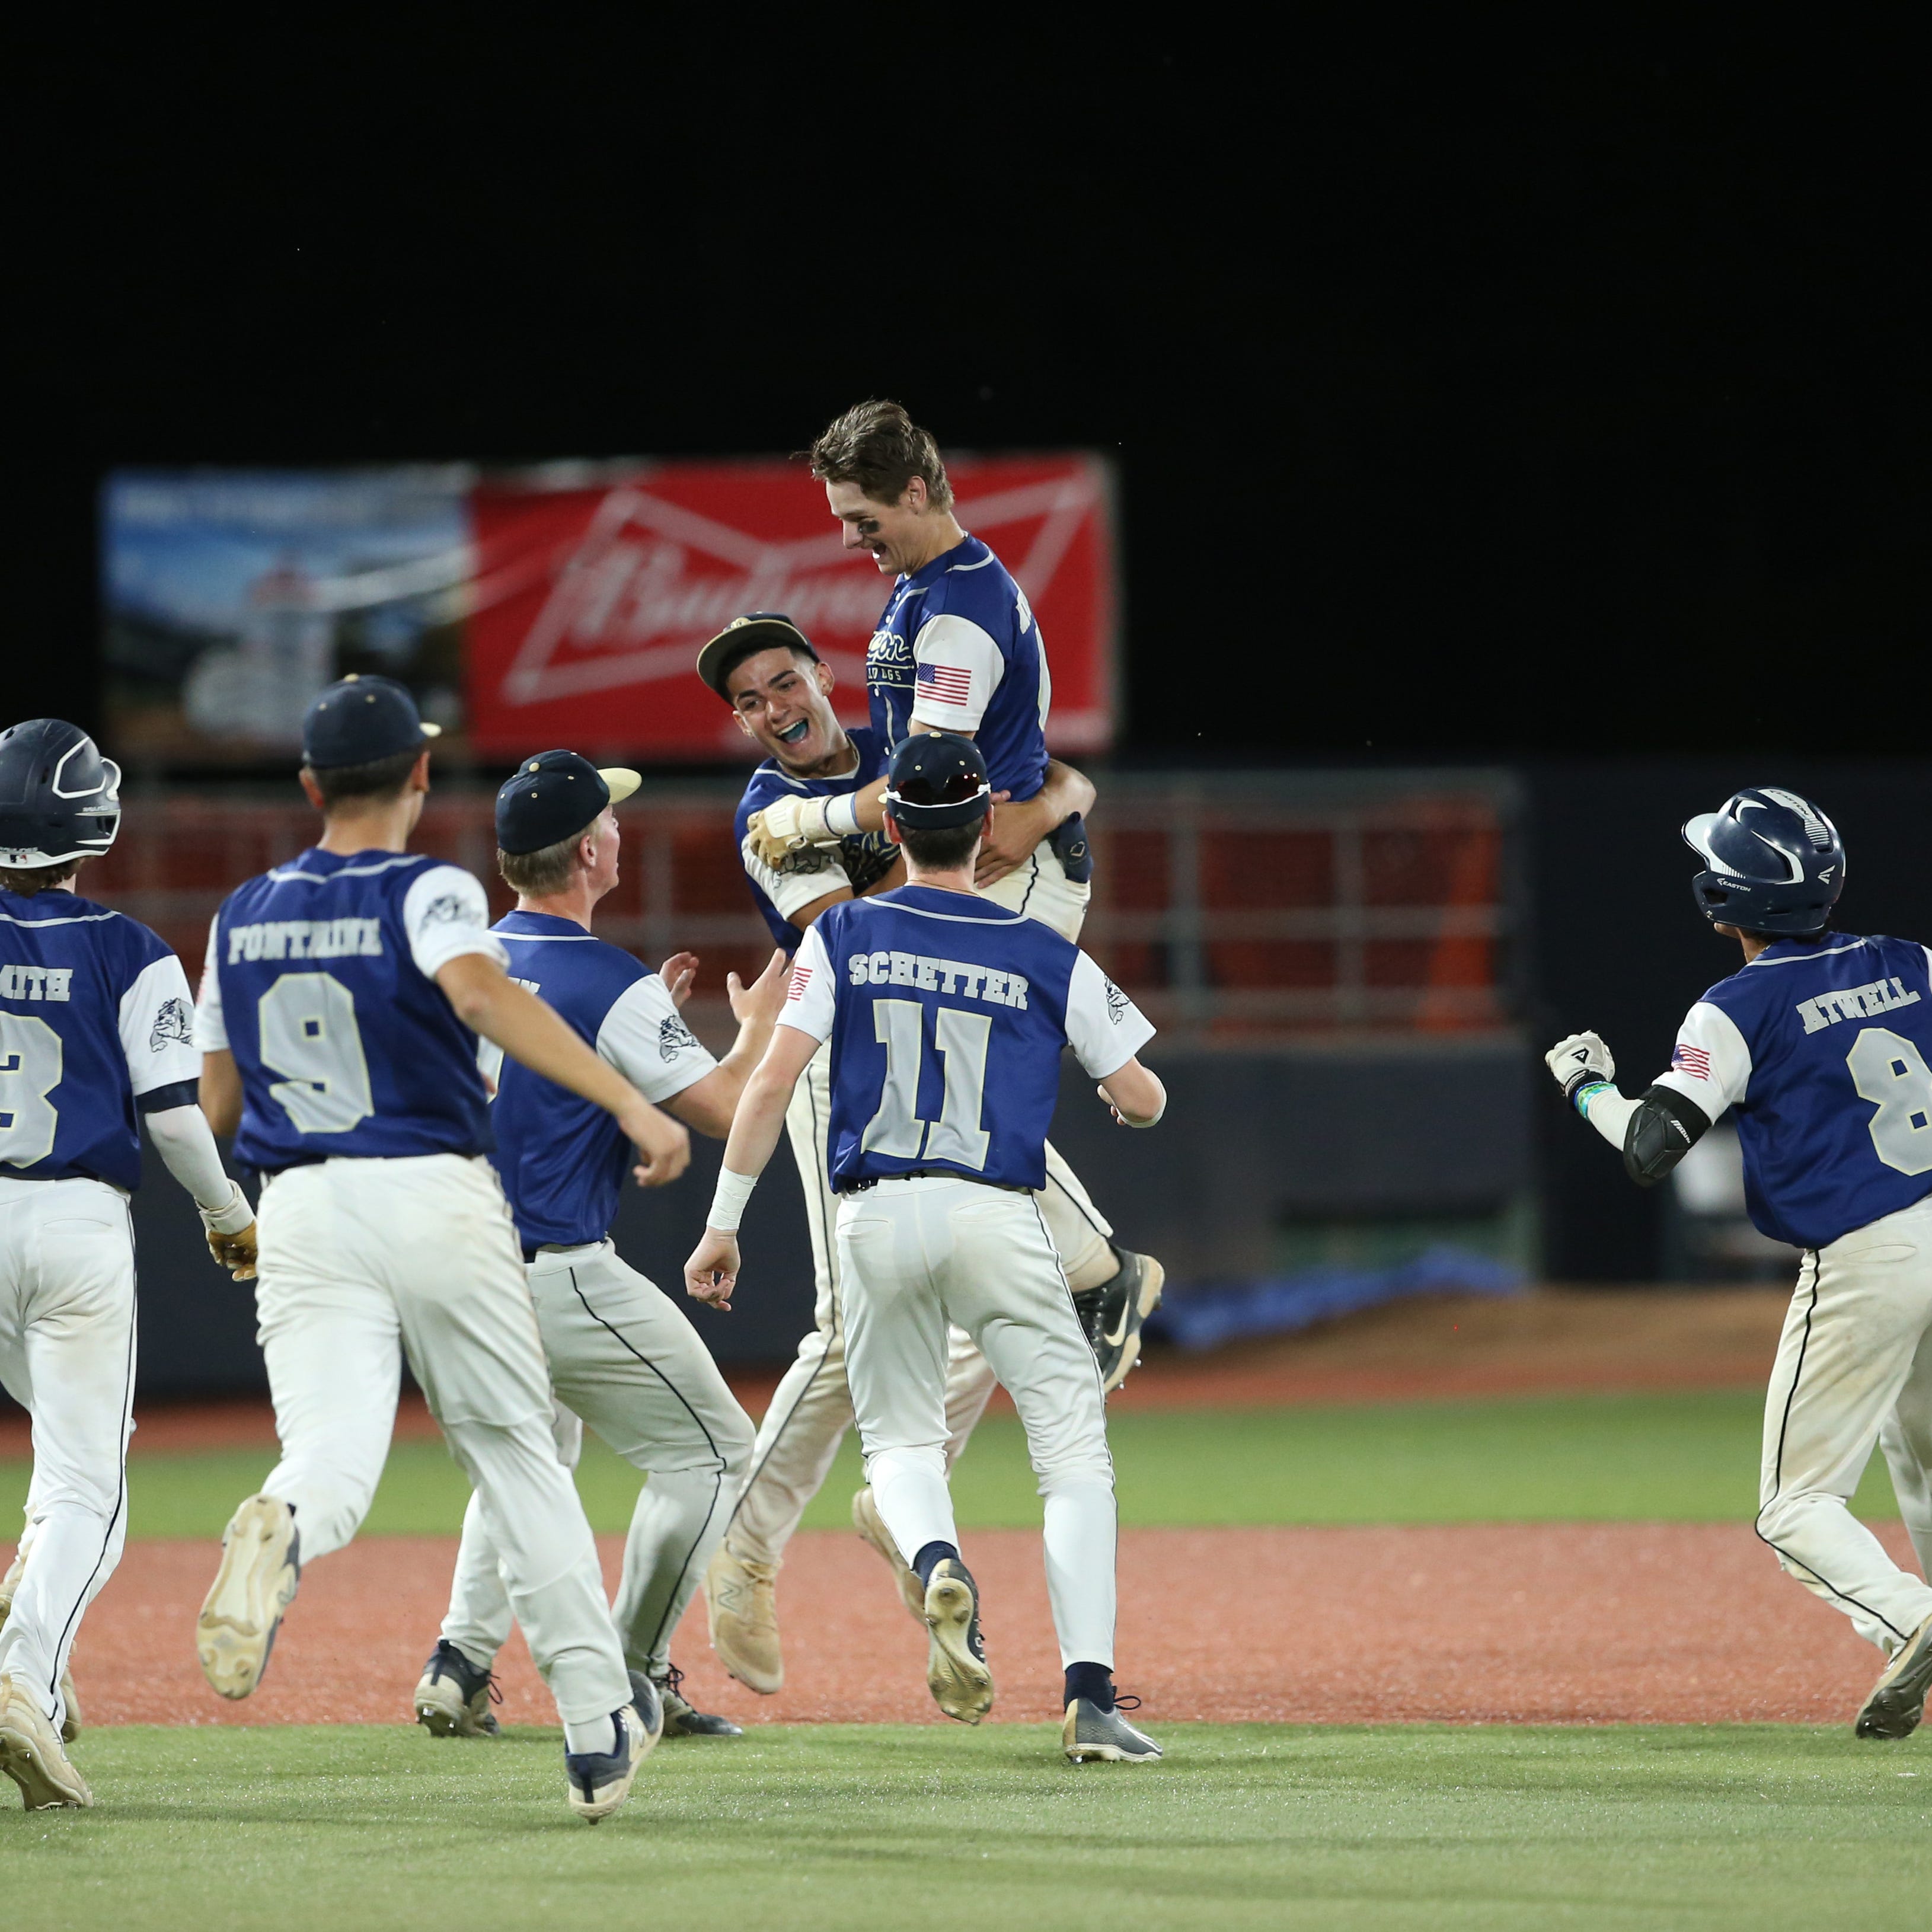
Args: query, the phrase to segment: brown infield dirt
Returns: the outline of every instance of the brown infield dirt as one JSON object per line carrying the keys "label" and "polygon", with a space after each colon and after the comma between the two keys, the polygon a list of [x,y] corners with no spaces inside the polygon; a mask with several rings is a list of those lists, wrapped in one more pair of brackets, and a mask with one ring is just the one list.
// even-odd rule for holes
{"label": "brown infield dirt", "polygon": [[[1839,1616],[1786,1578],[1747,1525],[1549,1524],[1126,1530],[1121,1540],[1119,1678],[1153,1720],[1686,1722],[1848,1722],[1882,1664]],[[1550,1292],[1509,1302],[1442,1299],[1368,1313],[1300,1336],[1242,1345],[1212,1357],[1157,1356],[1114,1400],[1131,1407],[1262,1406],[1284,1402],[1390,1400],[1583,1388],[1653,1388],[1762,1383],[1787,1296],[1753,1289],[1691,1294]],[[76,1666],[91,1723],[407,1722],[410,1692],[445,1609],[454,1538],[372,1538],[316,1564],[305,1576],[263,1688],[244,1704],[226,1704],[206,1687],[192,1653],[192,1623],[215,1563],[212,1544],[135,1543],[88,1617]],[[673,1651],[696,1702],[744,1721],[940,1721],[923,1688],[924,1635],[902,1607],[884,1564],[854,1534],[820,1531],[796,1538],[778,1586],[788,1678],[779,1696],[761,1699],[727,1678],[709,1649],[700,1598]],[[1039,1722],[1058,1717],[1058,1673],[1036,1534],[984,1530],[968,1534],[999,1691],[994,1720]],[[265,1406],[254,1402],[144,1414],[136,1451],[273,1440]],[[520,1635],[500,1661],[506,1721],[554,1721]],[[1913,1560],[1901,1526],[1878,1530],[1901,1562]],[[24,1429],[0,1422],[0,1454],[24,1450]],[[621,1540],[600,1539],[608,1581],[616,1580]],[[740,1388],[755,1412],[772,1378],[751,1377]],[[399,1419],[409,1434],[434,1430],[417,1404]]]}

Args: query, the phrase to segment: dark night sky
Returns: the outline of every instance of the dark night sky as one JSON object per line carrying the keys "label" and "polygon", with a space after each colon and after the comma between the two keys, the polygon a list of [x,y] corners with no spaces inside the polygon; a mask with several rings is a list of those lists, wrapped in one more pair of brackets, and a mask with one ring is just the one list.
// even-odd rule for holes
{"label": "dark night sky", "polygon": [[1754,750],[1911,756],[1923,745],[1928,586],[1925,242],[1902,47],[1618,44],[1568,53],[1453,38],[1396,49],[990,41],[956,15],[930,44],[878,48],[882,15],[770,39],[718,18],[668,39],[604,22],[484,46],[452,31],[418,46],[326,28],[217,49],[179,40],[47,52],[39,74],[46,304],[31,395],[52,404],[15,569],[14,702],[91,714],[92,490],[116,461],[268,463],[784,449],[861,394],[896,394],[952,446],[1099,446],[1121,466],[1132,752],[1444,758]]}

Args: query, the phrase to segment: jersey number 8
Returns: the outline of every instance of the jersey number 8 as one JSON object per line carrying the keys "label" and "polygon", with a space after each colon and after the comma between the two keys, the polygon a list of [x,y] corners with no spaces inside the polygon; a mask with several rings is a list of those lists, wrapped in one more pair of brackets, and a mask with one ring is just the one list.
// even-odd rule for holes
{"label": "jersey number 8", "polygon": [[267,1067],[284,1077],[269,1089],[300,1132],[318,1134],[347,1132],[374,1112],[372,1090],[350,989],[327,972],[284,974],[260,999],[257,1008],[260,1059]]}
{"label": "jersey number 8", "polygon": [[1878,1108],[1868,1124],[1879,1158],[1887,1166],[1910,1176],[1932,1172],[1932,1072],[1915,1044],[1888,1028],[1870,1028],[1860,1031],[1846,1059],[1857,1094]]}

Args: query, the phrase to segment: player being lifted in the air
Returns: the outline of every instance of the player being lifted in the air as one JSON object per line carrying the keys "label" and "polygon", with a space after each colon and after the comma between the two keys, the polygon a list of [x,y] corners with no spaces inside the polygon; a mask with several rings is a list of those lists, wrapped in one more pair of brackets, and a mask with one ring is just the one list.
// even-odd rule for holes
{"label": "player being lifted in the air", "polygon": [[[831,1186],[824,1126],[830,1108],[829,1050],[820,1049],[798,1084],[787,1114],[787,1130],[804,1191],[814,1271],[814,1321],[762,1418],[748,1482],[706,1577],[712,1646],[728,1671],[752,1689],[768,1695],[782,1688],[784,1668],[774,1594],[776,1574],[804,1511],[824,1481],[853,1414],[844,1370]],[[882,777],[886,755],[878,733],[862,726],[848,734],[832,710],[833,674],[800,630],[781,614],[758,613],[736,620],[704,648],[698,674],[732,706],[739,727],[769,754],[754,772],[737,810],[735,832],[752,895],[776,942],[789,953],[826,908],[904,881],[900,856],[883,830],[850,833],[835,845],[802,845],[773,866],[756,856],[747,832],[752,816],[782,800],[848,798]],[[968,1335],[951,1332],[946,1396],[949,1468],[963,1447],[994,1388],[994,1374]],[[902,1561],[867,1488],[854,1498],[854,1524],[891,1567],[908,1611],[923,1623],[924,1588]],[[1092,802],[1093,788],[1080,773],[1051,761],[1040,795],[1057,823],[1077,818]],[[1076,1250],[1091,1272],[1119,1271],[1097,1228],[1080,1220]],[[1138,1337],[1124,1335],[1107,1354],[1117,1380],[1127,1372]],[[1072,1196],[1054,1191],[1066,1215],[1077,1211]],[[1048,1177],[1059,1163],[1048,1148]]]}
{"label": "player being lifted in the air", "polygon": [[683,1171],[688,1138],[543,1002],[510,979],[481,883],[461,868],[406,850],[429,788],[429,736],[405,688],[385,678],[346,679],[322,692],[304,719],[302,786],[325,820],[320,844],[231,893],[215,916],[201,996],[205,1101],[218,1129],[235,1128],[236,1158],[262,1171],[257,1311],[282,1455],[258,1492],[238,1507],[196,1632],[208,1682],[230,1699],[253,1692],[304,1563],[346,1545],[368,1512],[390,1445],[403,1353],[481,1504],[511,1603],[563,1720],[568,1803],[593,1823],[621,1804],[662,1726],[661,1712],[637,1707],[580,1501],[552,1436],[553,1396],[514,1228],[488,1155],[494,1148],[477,1036],[608,1112],[640,1155],[640,1180],[659,1185]]}
{"label": "player being lifted in the air", "polygon": [[[647,1476],[629,1528],[615,1618],[635,1689],[664,1708],[665,1736],[735,1735],[737,1726],[692,1708],[669,1658],[670,1642],[725,1528],[752,1454],[753,1427],[685,1312],[619,1256],[608,1235],[629,1158],[621,1128],[604,1108],[486,1047],[497,1091],[490,1109],[497,1169],[512,1209],[559,1406],[555,1421],[565,1462],[577,1462],[585,1423]],[[581,1039],[647,1097],[698,1130],[723,1138],[744,1083],[764,1052],[785,988],[782,952],[748,990],[730,974],[727,986],[741,1032],[722,1064],[686,1028],[678,1008],[698,963],[688,953],[668,962],[662,976],[590,932],[596,904],[618,884],[620,832],[614,807],[637,790],[639,776],[559,749],[526,759],[498,794],[495,815],[500,871],[519,896],[516,908],[493,928],[508,953],[511,975],[559,1013]],[[448,1616],[414,1695],[416,1716],[434,1735],[492,1736],[491,1667],[510,1630],[512,1612],[479,1491],[466,1514]]]}
{"label": "player being lifted in the air", "polygon": [[1668,1070],[1637,1100],[1618,1092],[1610,1048],[1594,1032],[1570,1036],[1546,1056],[1573,1105],[1623,1154],[1626,1170],[1640,1186],[1654,1185],[1727,1108],[1736,1113],[1750,1216],[1763,1234],[1804,1251],[1766,1403],[1757,1532],[1792,1575],[1842,1612],[1889,1660],[1856,1720],[1860,1737],[1901,1739],[1920,1723],[1932,1678],[1932,1584],[1901,1569],[1848,1508],[1876,1444],[1882,1444],[1921,1569],[1932,1575],[1932,953],[1917,943],[1831,929],[1846,867],[1839,834],[1820,809],[1792,791],[1750,788],[1684,826],[1684,838],[1705,861],[1693,886],[1703,916],[1742,946],[1744,968],[1712,988],[1688,1011]]}
{"label": "player being lifted in the air", "polygon": [[194,1043],[190,993],[179,960],[152,931],[72,891],[80,866],[109,851],[119,827],[118,770],[82,730],[62,721],[39,718],[0,732],[0,1384],[32,1414],[34,1460],[22,1540],[0,1588],[0,1762],[31,1809],[92,1805],[91,1792],[63,1750],[81,1727],[68,1659],[82,1615],[118,1564],[126,1529],[125,1463],[136,1358],[135,1256],[128,1197],[140,1182],[142,1122],[172,1174],[196,1200],[215,1258],[241,1279],[254,1272],[254,1212],[225,1171],[197,1098],[202,1058]]}
{"label": "player being lifted in the air", "polygon": [[907,854],[908,884],[826,909],[803,938],[773,1042],[740,1102],[704,1236],[686,1266],[688,1292],[716,1305],[728,1303],[740,1265],[736,1233],[744,1203],[774,1149],[794,1086],[824,1041],[830,1042],[830,1142],[848,1377],[873,1497],[891,1540],[922,1584],[930,1690],[946,1715],[976,1724],[994,1702],[975,1583],[962,1558],[946,1480],[948,1328],[965,1329],[1015,1400],[1043,1497],[1046,1576],[1066,1678],[1063,1748],[1069,1758],[1144,1761],[1160,1750],[1121,1714],[1114,1689],[1116,1510],[1101,1381],[1037,1205],[1063,1048],[1069,1045],[1121,1120],[1151,1126],[1166,1106],[1162,1084],[1135,1057],[1154,1029],[1085,954],[1046,926],[986,901],[972,882],[980,842],[995,822],[986,765],[974,744],[952,734],[914,734],[898,748],[889,773],[887,836]]}

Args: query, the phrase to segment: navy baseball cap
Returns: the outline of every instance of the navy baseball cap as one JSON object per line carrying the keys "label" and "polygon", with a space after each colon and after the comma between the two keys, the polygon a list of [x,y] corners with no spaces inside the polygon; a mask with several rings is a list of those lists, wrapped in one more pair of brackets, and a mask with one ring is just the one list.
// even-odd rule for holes
{"label": "navy baseball cap", "polygon": [[597,768],[580,754],[566,750],[551,750],[526,759],[497,794],[495,807],[496,833],[500,850],[512,855],[528,854],[568,839],[591,826],[606,807],[632,796],[642,782],[638,772],[626,768]]}
{"label": "navy baseball cap", "polygon": [[813,662],[820,662],[818,652],[797,625],[783,613],[754,612],[737,616],[704,646],[697,659],[697,674],[719,697],[729,698],[724,682],[729,670],[742,656],[773,647],[786,647],[804,652]]}
{"label": "navy baseball cap", "polygon": [[421,720],[413,697],[404,685],[386,676],[351,674],[323,690],[310,704],[303,720],[302,743],[304,763],[316,770],[370,764],[407,750],[418,749],[440,734],[440,726]]}
{"label": "navy baseball cap", "polygon": [[986,816],[991,789],[983,756],[972,740],[949,733],[920,733],[906,738],[893,756],[888,776],[886,801],[888,812],[904,828],[915,830],[938,830],[977,822]]}

